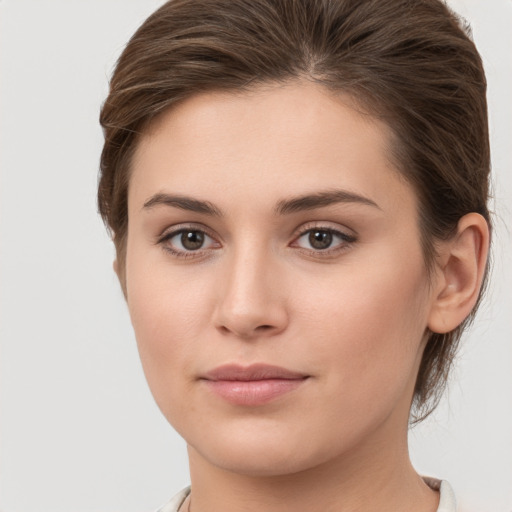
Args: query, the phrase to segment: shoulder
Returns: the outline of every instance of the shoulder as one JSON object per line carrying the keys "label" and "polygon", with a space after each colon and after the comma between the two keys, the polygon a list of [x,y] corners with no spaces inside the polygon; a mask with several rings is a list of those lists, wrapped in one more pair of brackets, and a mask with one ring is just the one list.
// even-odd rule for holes
{"label": "shoulder", "polygon": [[456,500],[455,495],[451,486],[445,479],[440,482],[440,501],[439,506],[437,512],[456,512],[457,508]]}
{"label": "shoulder", "polygon": [[157,510],[156,512],[178,512],[179,509],[183,502],[190,492],[190,487],[186,487],[186,488],[182,490],[178,493],[165,505]]}
{"label": "shoulder", "polygon": [[450,484],[445,480],[440,480],[430,477],[423,477],[423,480],[426,482],[428,486],[435,490],[439,491],[440,495],[440,499],[437,511],[435,512],[457,512],[457,507],[455,495],[453,490]]}

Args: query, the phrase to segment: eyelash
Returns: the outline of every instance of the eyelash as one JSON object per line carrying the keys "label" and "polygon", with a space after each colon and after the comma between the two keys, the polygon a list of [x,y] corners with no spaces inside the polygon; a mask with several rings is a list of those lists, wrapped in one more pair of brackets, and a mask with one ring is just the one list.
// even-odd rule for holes
{"label": "eyelash", "polygon": [[340,241],[337,246],[324,249],[309,249],[301,247],[297,247],[303,253],[317,257],[333,257],[338,255],[348,249],[357,241],[357,237],[327,226],[317,225],[306,225],[294,239],[293,244],[295,244],[303,237],[315,231],[329,234],[334,238],[338,238]]}
{"label": "eyelash", "polygon": [[[290,247],[296,247],[303,253],[317,257],[324,257],[335,256],[346,250],[357,241],[357,237],[329,227],[316,225],[306,225],[295,237]],[[208,232],[205,228],[191,225],[192,226],[182,226],[165,233],[158,238],[157,243],[162,246],[163,250],[175,257],[184,259],[204,257],[209,248],[206,249],[200,248],[196,250],[177,250],[167,243],[175,237],[181,234],[193,232],[202,234],[214,241],[215,237]],[[325,233],[330,235],[334,238],[340,239],[340,243],[333,248],[329,247],[325,249],[309,249],[295,245],[304,236],[315,231]]]}
{"label": "eyelash", "polygon": [[167,244],[171,239],[181,234],[193,232],[200,233],[213,240],[215,239],[204,227],[200,227],[191,225],[189,226],[181,226],[169,232],[166,232],[157,239],[157,244],[162,246],[163,250],[175,257],[184,259],[193,258],[197,258],[205,255],[205,249],[200,248],[197,250],[190,250],[186,251],[174,249],[171,245]]}

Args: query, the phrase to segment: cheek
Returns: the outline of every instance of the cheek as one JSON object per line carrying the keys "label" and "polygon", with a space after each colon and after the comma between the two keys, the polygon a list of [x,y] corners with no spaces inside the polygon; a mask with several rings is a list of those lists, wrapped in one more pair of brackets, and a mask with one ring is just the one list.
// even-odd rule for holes
{"label": "cheek", "polygon": [[427,321],[428,291],[426,276],[421,258],[412,260],[417,264],[385,265],[383,260],[359,267],[347,268],[335,278],[331,277],[325,284],[323,292],[318,291],[313,294],[301,294],[308,299],[302,304],[302,332],[308,333],[308,337],[315,340],[314,356],[319,366],[327,362],[331,369],[329,376],[332,381],[332,389],[344,390],[343,396],[375,402],[375,396],[396,395],[415,377],[422,349],[422,341]]}
{"label": "cheek", "polygon": [[139,253],[134,248],[129,255],[126,269],[128,306],[142,364],[149,385],[159,406],[164,399],[168,403],[168,395],[185,383],[193,371],[193,364],[199,352],[200,334],[204,329],[210,308],[204,288],[204,283],[199,282],[195,274],[172,271],[171,267],[160,262],[151,262],[151,258]]}

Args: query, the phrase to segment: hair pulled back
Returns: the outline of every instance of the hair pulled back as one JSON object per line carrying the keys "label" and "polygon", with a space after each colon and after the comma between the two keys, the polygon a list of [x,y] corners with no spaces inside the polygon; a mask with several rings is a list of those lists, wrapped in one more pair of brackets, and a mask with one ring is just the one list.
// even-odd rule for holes
{"label": "hair pulled back", "polygon": [[[177,102],[200,92],[215,90],[244,91],[261,84],[285,82],[302,78],[315,81],[332,91],[348,94],[367,112],[386,121],[395,137],[392,155],[398,169],[413,187],[418,197],[423,249],[427,268],[431,270],[435,255],[435,241],[451,237],[461,216],[477,211],[491,224],[487,205],[490,164],[486,96],[486,82],[481,59],[463,24],[441,0],[172,0],[153,13],[134,34],[117,62],[100,118],[105,138],[101,159],[98,196],[99,210],[114,239],[121,275],[124,270],[128,216],[127,202],[131,160],[139,136],[156,116]],[[423,356],[415,389],[413,420],[420,421],[436,407],[444,388],[461,333],[473,317],[474,312],[458,329],[446,334],[431,333]]]}

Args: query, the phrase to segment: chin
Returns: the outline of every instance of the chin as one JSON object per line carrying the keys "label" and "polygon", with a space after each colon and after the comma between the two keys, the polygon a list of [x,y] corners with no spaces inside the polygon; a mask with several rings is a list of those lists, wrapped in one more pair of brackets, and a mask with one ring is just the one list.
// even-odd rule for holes
{"label": "chin", "polygon": [[[302,452],[282,450],[272,450],[260,445],[261,446],[251,448],[235,446],[231,449],[219,451],[215,451],[211,450],[206,453],[203,452],[199,454],[211,464],[223,470],[242,475],[254,477],[272,477],[288,475],[298,473],[306,470],[319,464],[321,461],[313,461]],[[296,456],[299,452],[300,457]]]}
{"label": "chin", "polygon": [[292,435],[284,429],[280,432],[270,428],[264,429],[261,424],[259,429],[240,430],[236,432],[221,432],[215,433],[210,430],[207,437],[202,435],[196,443],[192,440],[187,440],[190,447],[203,459],[212,465],[224,470],[242,475],[261,477],[271,477],[288,475],[302,472],[327,462],[333,455],[332,445],[324,442],[319,443],[305,442],[305,438],[313,441],[312,436]]}

